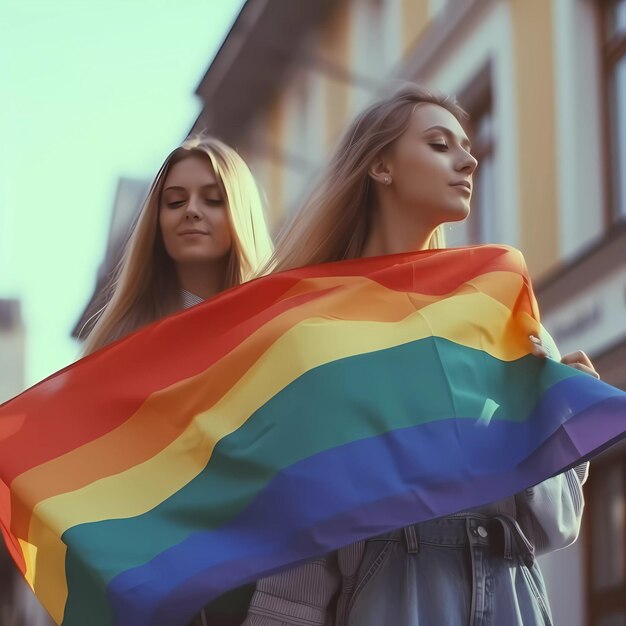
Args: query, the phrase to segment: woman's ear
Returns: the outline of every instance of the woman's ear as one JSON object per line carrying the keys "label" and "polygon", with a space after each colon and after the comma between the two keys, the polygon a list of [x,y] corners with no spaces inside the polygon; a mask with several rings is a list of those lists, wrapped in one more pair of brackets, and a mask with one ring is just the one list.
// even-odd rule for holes
{"label": "woman's ear", "polygon": [[379,154],[372,162],[369,167],[368,174],[373,181],[386,186],[391,185],[392,181],[391,173],[387,164],[383,156]]}

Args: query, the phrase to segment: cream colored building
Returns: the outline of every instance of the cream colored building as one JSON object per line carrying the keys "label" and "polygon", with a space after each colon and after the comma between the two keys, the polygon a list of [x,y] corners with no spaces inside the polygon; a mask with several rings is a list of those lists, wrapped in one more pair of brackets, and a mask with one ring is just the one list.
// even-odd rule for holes
{"label": "cream colored building", "polygon": [[[586,349],[606,381],[626,387],[626,0],[248,0],[198,87],[204,108],[192,130],[209,129],[237,147],[248,161],[267,194],[269,218],[275,230],[304,195],[345,124],[368,102],[393,88],[394,79],[412,80],[456,94],[473,118],[468,126],[480,165],[476,175],[472,216],[465,225],[449,228],[448,243],[504,242],[523,249],[533,275],[546,323],[564,351]],[[595,461],[587,491],[588,507],[583,535],[575,545],[543,560],[557,625],[626,626],[626,452],[622,445]]]}

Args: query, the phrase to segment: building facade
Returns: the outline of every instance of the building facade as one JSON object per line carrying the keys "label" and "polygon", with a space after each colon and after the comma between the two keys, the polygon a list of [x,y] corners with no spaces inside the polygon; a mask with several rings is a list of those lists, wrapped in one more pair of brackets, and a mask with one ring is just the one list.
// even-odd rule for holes
{"label": "building facade", "polygon": [[[448,227],[448,245],[500,242],[522,248],[532,274],[546,325],[564,352],[585,349],[606,381],[626,389],[626,0],[344,0],[307,2],[248,0],[198,87],[203,109],[191,130],[211,130],[238,149],[251,166],[266,194],[271,226],[277,230],[306,193],[347,122],[370,101],[394,88],[395,80],[409,80],[455,94],[472,117],[467,126],[479,161],[471,217],[463,224]],[[626,626],[626,448],[617,445],[595,461],[586,487],[587,509],[583,532],[576,545],[542,559],[557,625]]]}
{"label": "building facade", "polygon": [[106,302],[108,287],[123,253],[124,247],[127,242],[149,189],[149,182],[127,178],[119,178],[111,214],[109,229],[104,257],[98,269],[93,292],[72,331],[72,336],[79,339],[84,339],[89,333],[99,312]]}

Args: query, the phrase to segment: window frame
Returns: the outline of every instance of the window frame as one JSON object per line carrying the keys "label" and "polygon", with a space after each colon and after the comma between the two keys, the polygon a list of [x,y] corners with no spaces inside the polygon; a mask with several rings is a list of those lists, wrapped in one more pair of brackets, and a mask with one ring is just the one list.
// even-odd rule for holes
{"label": "window frame", "polygon": [[[616,146],[613,141],[614,115],[616,111],[612,89],[612,75],[619,61],[626,56],[626,31],[621,34],[610,36],[608,27],[610,11],[616,0],[599,0],[599,35],[601,44],[601,103],[603,115],[602,124],[602,130],[604,138],[604,182],[606,202],[604,209],[604,216],[605,226],[608,231],[617,222],[626,221],[626,213],[622,213],[618,205],[619,201],[617,174],[617,168],[613,166],[617,159]],[[626,179],[621,184],[626,186]]]}

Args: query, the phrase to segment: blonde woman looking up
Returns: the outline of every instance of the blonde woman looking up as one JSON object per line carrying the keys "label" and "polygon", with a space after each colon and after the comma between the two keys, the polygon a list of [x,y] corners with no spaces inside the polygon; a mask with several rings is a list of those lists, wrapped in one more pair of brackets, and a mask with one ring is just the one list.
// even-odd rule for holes
{"label": "blonde woman looking up", "polygon": [[[573,542],[579,531],[583,505],[582,484],[587,476],[587,463],[503,500],[477,509],[418,524],[347,546],[326,556],[258,581],[244,626],[330,625],[337,626],[542,626],[553,623],[545,588],[534,554],[559,549]],[[464,220],[469,214],[476,161],[462,123],[466,116],[455,100],[408,84],[395,93],[369,106],[348,128],[310,198],[279,237],[269,268],[278,271],[318,263],[444,247],[442,224]],[[543,338],[529,337],[535,356],[561,358],[547,333]],[[563,362],[597,377],[589,359],[581,351],[564,356]]]}

